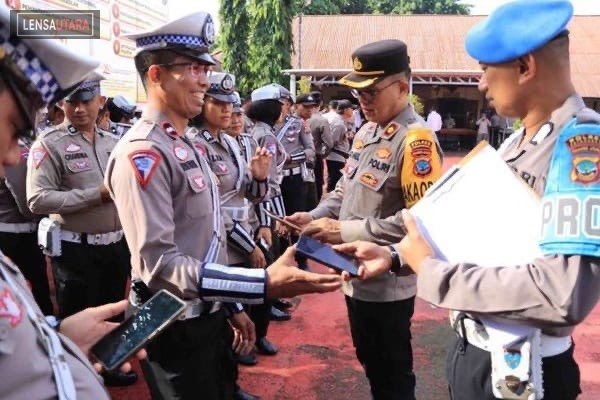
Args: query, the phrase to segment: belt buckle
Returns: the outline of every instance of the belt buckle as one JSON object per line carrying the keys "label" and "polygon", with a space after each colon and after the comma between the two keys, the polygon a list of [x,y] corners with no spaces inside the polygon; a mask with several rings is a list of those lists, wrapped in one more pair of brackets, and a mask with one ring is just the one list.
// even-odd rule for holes
{"label": "belt buckle", "polygon": [[[94,243],[89,243],[93,245],[97,245],[101,244],[102,236],[102,234],[95,234],[91,236],[92,238],[92,242]],[[88,234],[88,244],[89,242],[90,234],[89,236]]]}

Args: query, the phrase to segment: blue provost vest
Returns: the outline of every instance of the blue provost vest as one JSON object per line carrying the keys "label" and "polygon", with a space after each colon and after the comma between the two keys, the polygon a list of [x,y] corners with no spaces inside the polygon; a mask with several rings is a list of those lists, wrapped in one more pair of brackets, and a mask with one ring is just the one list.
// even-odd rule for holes
{"label": "blue provost vest", "polygon": [[579,123],[575,117],[559,133],[550,164],[545,191],[542,201],[542,233],[540,247],[545,255],[555,254],[566,255],[576,254],[592,256],[600,256],[600,125],[592,123]]}

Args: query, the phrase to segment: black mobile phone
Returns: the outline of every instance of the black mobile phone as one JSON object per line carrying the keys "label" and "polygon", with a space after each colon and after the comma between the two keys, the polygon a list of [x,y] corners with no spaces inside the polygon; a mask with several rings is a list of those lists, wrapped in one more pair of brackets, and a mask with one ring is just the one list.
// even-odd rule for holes
{"label": "black mobile phone", "polygon": [[302,228],[297,225],[292,223],[292,222],[287,221],[283,218],[266,209],[263,211],[269,216],[275,220],[281,223],[289,228],[294,230],[298,232],[302,232]]}
{"label": "black mobile phone", "polygon": [[358,262],[355,258],[335,250],[330,246],[315,240],[307,236],[300,236],[300,237],[296,245],[296,254],[300,255],[341,272],[346,270],[351,276],[355,277],[358,276]]}
{"label": "black mobile phone", "polygon": [[185,311],[186,303],[176,296],[165,290],[160,290],[137,310],[134,314],[125,319],[118,327],[105,336],[91,348],[91,352],[106,370],[111,371],[117,368],[142,347],[157,335],[166,327],[175,320]]}

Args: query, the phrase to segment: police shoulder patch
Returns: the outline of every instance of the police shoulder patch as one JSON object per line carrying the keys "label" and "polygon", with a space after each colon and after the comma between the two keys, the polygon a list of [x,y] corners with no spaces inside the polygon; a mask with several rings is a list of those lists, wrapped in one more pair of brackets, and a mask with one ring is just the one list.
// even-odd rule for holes
{"label": "police shoulder patch", "polygon": [[31,150],[30,152],[35,169],[38,169],[42,163],[46,158],[48,154],[48,152],[44,146],[40,143],[38,142]]}
{"label": "police shoulder patch", "polygon": [[129,159],[134,170],[136,178],[142,189],[145,189],[151,179],[154,172],[157,168],[160,162],[161,158],[160,154],[152,150],[138,150],[129,154]]}

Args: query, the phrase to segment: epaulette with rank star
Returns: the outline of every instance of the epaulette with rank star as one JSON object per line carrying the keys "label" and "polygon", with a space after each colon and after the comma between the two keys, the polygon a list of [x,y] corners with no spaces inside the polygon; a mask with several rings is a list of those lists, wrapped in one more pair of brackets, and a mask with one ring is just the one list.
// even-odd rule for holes
{"label": "epaulette with rank star", "polygon": [[401,125],[394,121],[391,121],[386,127],[383,132],[381,136],[383,139],[390,140],[398,131]]}

